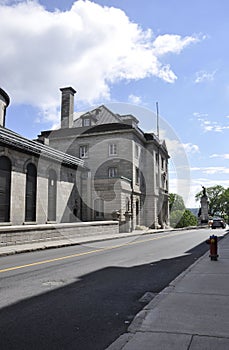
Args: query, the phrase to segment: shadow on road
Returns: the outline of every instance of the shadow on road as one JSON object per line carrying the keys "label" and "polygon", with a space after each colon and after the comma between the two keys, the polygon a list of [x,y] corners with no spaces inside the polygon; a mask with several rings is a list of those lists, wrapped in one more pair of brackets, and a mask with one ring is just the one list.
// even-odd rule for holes
{"label": "shadow on road", "polygon": [[138,301],[146,291],[158,293],[165,287],[179,274],[191,264],[209,248],[203,243],[188,252],[183,256],[128,268],[110,267],[85,275],[74,283],[19,302],[0,310],[0,349],[7,350],[11,349],[24,350],[46,349],[65,350],[71,349],[78,350],[103,350],[119,336],[126,331],[127,327],[138,311],[142,309],[144,305]]}

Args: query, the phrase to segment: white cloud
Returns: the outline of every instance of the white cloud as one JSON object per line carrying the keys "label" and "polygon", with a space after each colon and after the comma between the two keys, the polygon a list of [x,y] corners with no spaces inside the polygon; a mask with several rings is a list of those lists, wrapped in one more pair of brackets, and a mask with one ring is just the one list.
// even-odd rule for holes
{"label": "white cloud", "polygon": [[167,147],[170,155],[174,156],[177,155],[187,153],[197,153],[199,152],[199,148],[198,145],[193,144],[189,143],[183,144],[185,143],[181,143],[179,139],[172,139],[168,137],[162,133],[163,137],[164,139],[165,137]]}
{"label": "white cloud", "polygon": [[229,174],[229,168],[221,166],[217,166],[215,167],[193,167],[189,170],[194,171],[200,171],[204,174]]}
{"label": "white cloud", "polygon": [[179,35],[178,35],[164,34],[166,35],[161,35],[156,38],[153,44],[153,46],[157,55],[163,55],[167,53],[175,53],[179,54],[183,49],[185,47],[200,40],[200,39],[196,37],[192,37],[188,36],[183,38]]}
{"label": "white cloud", "polygon": [[129,103],[135,104],[137,105],[141,104],[142,101],[140,96],[137,96],[132,94],[128,96],[128,99]]}
{"label": "white cloud", "polygon": [[[198,41],[198,37],[192,36],[183,37],[169,34],[159,36],[155,39],[151,30],[144,30],[136,23],[132,22],[122,10],[112,7],[101,6],[88,0],[84,1],[80,0],[73,3],[72,8],[68,11],[62,12],[58,10],[54,12],[49,12],[35,1],[0,1],[0,37],[1,47],[0,64],[1,82],[2,86],[10,94],[12,102],[23,103],[28,103],[39,107],[43,110],[54,109],[59,106],[59,95],[58,88],[71,85],[78,90],[78,100],[92,103],[99,99],[110,99],[110,85],[123,79],[130,80],[136,80],[151,76],[154,76],[172,84],[177,78],[169,65],[160,62],[160,57],[168,53],[178,54],[187,46]],[[6,6],[13,3],[13,6]]]}
{"label": "white cloud", "polygon": [[202,71],[200,71],[196,73],[196,76],[195,83],[201,83],[209,81],[213,81],[214,79],[214,77],[216,73],[216,71],[210,72]]}
{"label": "white cloud", "polygon": [[183,146],[186,152],[189,153],[197,153],[199,152],[199,148],[198,145],[193,144],[189,143],[185,143],[187,144],[183,144]]}
{"label": "white cloud", "polygon": [[225,159],[229,159],[229,154],[213,154],[209,157],[212,158],[218,158],[221,159],[219,158],[223,159],[221,158]]}
{"label": "white cloud", "polygon": [[[203,132],[215,132],[220,133],[224,131],[229,129],[229,125],[223,125],[219,123],[216,121],[212,121],[207,119],[208,115],[207,114],[203,114],[196,112],[192,115],[194,115],[200,123],[201,128],[205,131]],[[228,118],[227,116],[226,118]]]}

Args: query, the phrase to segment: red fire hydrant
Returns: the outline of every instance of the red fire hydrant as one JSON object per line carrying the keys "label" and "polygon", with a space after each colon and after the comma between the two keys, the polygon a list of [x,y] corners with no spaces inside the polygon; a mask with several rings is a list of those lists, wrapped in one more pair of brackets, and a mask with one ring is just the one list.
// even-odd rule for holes
{"label": "red fire hydrant", "polygon": [[209,258],[210,256],[211,260],[213,260],[217,261],[218,255],[218,251],[217,253],[218,247],[217,245],[218,241],[217,243],[218,239],[217,236],[213,235],[205,242],[210,245],[210,253]]}

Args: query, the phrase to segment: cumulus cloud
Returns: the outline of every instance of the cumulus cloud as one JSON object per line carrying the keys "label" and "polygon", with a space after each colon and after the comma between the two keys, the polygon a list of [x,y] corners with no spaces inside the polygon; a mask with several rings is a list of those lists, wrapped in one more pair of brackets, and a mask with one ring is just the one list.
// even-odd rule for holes
{"label": "cumulus cloud", "polygon": [[137,96],[132,94],[128,96],[128,99],[129,103],[135,104],[137,105],[141,104],[142,100],[140,96]]}
{"label": "cumulus cloud", "polygon": [[179,54],[182,50],[185,47],[199,40],[197,37],[193,37],[187,36],[183,38],[179,35],[176,35],[167,34],[159,36],[155,39],[155,40],[153,44],[157,56],[166,54],[167,53],[175,53]]}
{"label": "cumulus cloud", "polygon": [[187,144],[183,144],[183,146],[186,152],[189,153],[197,153],[199,152],[199,148],[198,145],[193,144],[189,143],[185,143]]}
{"label": "cumulus cloud", "polygon": [[199,151],[199,146],[191,143],[181,143],[180,140],[176,139],[172,139],[166,136],[165,135],[166,144],[171,155],[175,155],[185,153],[198,153]]}
{"label": "cumulus cloud", "polygon": [[63,12],[59,10],[52,12],[48,11],[36,1],[0,1],[0,38],[1,46],[0,67],[2,87],[6,89],[14,102],[31,104],[39,107],[46,111],[50,108],[55,109],[59,104],[59,95],[58,88],[71,85],[78,90],[78,100],[93,103],[101,99],[110,99],[110,85],[123,80],[136,80],[151,76],[155,76],[169,83],[173,83],[177,78],[168,64],[163,64],[160,60],[161,56],[170,53],[179,54],[185,47],[200,40],[194,36],[182,37],[178,35],[161,35],[155,38],[151,30],[144,30],[136,23],[132,22],[122,10],[112,7],[102,6],[87,0],[81,0],[74,2],[70,10]]}

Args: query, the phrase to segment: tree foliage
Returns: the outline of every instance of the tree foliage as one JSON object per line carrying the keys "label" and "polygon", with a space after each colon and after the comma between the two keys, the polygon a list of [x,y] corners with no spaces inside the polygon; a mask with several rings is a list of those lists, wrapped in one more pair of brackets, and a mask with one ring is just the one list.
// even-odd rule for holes
{"label": "tree foliage", "polygon": [[197,219],[193,213],[189,210],[185,208],[184,200],[183,200],[182,196],[178,195],[179,194],[170,193],[169,196],[169,201],[170,219],[170,223],[171,227],[178,228],[192,226],[196,226],[197,224]]}
{"label": "tree foliage", "polygon": [[[225,216],[229,217],[229,188],[225,189],[222,185],[217,185],[210,187],[206,188],[206,193],[208,198],[209,206],[209,215],[214,216],[218,215],[223,217]],[[197,193],[195,197],[197,199],[195,200],[200,200],[203,193],[201,192]]]}
{"label": "tree foliage", "polygon": [[171,227],[178,228],[186,227],[191,226],[196,226],[197,224],[197,219],[196,217],[190,210],[186,209],[184,211],[178,210],[172,211],[170,215],[170,223]]}
{"label": "tree foliage", "polygon": [[181,210],[181,211],[185,210],[185,206],[182,196],[178,195],[179,194],[170,193],[169,196],[169,208],[170,212],[172,211]]}

